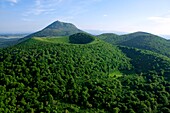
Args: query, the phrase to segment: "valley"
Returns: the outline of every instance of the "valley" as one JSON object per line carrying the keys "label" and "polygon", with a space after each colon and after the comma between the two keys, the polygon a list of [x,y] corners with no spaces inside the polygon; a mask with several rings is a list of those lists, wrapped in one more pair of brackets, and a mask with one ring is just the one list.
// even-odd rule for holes
{"label": "valley", "polygon": [[15,45],[15,43],[16,45],[19,39],[24,37],[28,35],[28,33],[23,33],[25,34],[16,33],[18,34],[0,34],[0,48],[3,48]]}

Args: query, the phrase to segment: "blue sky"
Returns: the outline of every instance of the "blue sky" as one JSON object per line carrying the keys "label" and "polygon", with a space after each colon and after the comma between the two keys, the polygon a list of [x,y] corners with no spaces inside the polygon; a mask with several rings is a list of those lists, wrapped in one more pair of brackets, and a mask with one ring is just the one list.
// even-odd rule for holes
{"label": "blue sky", "polygon": [[143,31],[152,33],[157,34],[161,34],[170,35],[170,0],[0,0],[0,33],[6,33],[29,32],[34,32],[40,30],[45,27],[52,22],[57,20],[61,21],[75,24],[79,28],[85,30],[96,30],[113,31],[128,32]]}

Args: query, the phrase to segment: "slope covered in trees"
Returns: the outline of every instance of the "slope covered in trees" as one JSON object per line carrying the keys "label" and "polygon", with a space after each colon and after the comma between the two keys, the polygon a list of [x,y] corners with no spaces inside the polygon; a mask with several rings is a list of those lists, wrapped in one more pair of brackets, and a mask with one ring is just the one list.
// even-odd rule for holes
{"label": "slope covered in trees", "polygon": [[101,39],[109,43],[119,45],[131,47],[142,49],[148,50],[165,55],[169,57],[170,57],[170,42],[167,40],[158,36],[148,33],[142,32],[135,32],[137,33],[133,33],[125,35],[120,35],[120,36],[113,34],[104,34],[97,36]]}
{"label": "slope covered in trees", "polygon": [[[137,39],[132,36],[128,37],[124,36],[120,37],[114,34],[103,34],[101,40],[95,37],[84,33],[79,33],[67,36],[68,34],[74,32],[69,28],[75,27],[69,24],[57,22],[45,28],[46,29],[60,30],[67,34],[62,35],[58,31],[56,36],[53,36],[53,32],[50,33],[43,31],[41,35],[31,35],[21,40],[19,44],[8,48],[0,49],[0,112],[4,113],[5,112],[17,113],[24,112],[38,113],[42,112],[49,113],[57,112],[61,113],[76,112],[93,112],[134,113],[169,113],[170,111],[169,104],[170,106],[170,60],[169,58],[154,52],[129,47],[119,46],[113,46],[113,45],[125,42],[129,40]],[[112,43],[112,45],[103,41],[102,40]],[[137,32],[137,37],[141,34]],[[64,32],[68,30],[70,32]],[[147,32],[145,35],[148,36]]]}
{"label": "slope covered in trees", "polygon": [[[0,50],[0,96],[0,112],[76,112],[112,112],[116,113],[120,112],[135,113],[158,113],[162,112],[165,113],[170,111],[169,107],[170,99],[170,82],[158,73],[140,73],[140,75],[132,74],[134,75],[126,75],[129,73],[118,78],[108,75],[111,73],[118,70],[122,72],[125,70],[131,70],[132,66],[130,63],[130,59],[125,56],[121,51],[125,51],[122,47],[120,51],[117,47],[115,47],[101,41],[91,44],[83,44],[83,45],[56,43],[52,43],[49,41],[40,40],[35,38],[32,38],[16,46]],[[132,61],[133,66],[137,65]],[[128,55],[132,60],[136,60]],[[133,50],[128,49],[134,53]],[[168,60],[160,59],[166,61]],[[128,53],[127,49],[126,53]]]}
{"label": "slope covered in trees", "polygon": [[[83,93],[84,87],[83,89],[77,89],[79,87],[76,86],[84,84],[84,81],[92,80],[98,78],[104,78],[111,73],[118,70],[130,70],[131,66],[128,59],[119,49],[101,41],[97,43],[92,44],[80,45],[57,44],[46,42],[32,38],[20,44],[10,48],[3,49],[0,53],[0,71],[1,81],[0,79],[1,87],[1,93],[2,99],[0,108],[1,112],[12,110],[15,112],[22,112],[23,110],[28,112],[32,109],[37,112],[47,110],[45,109],[49,108],[44,106],[48,105],[52,107],[53,102],[49,102],[47,99],[53,98],[54,100],[74,103],[79,105],[82,100],[84,97],[80,97],[79,93]],[[9,101],[7,101],[8,95],[12,95],[12,96]],[[81,105],[87,104],[85,100]],[[78,90],[74,91],[73,88]],[[40,105],[44,107],[40,108]],[[12,107],[19,106],[16,108]],[[89,106],[91,106],[89,102]]]}
{"label": "slope covered in trees", "polygon": [[137,74],[144,73],[155,73],[159,75],[165,76],[169,78],[170,78],[170,58],[167,57],[160,54],[155,53],[147,50],[143,50],[134,48],[126,47],[119,47],[122,51],[123,52],[125,53],[127,57],[131,58],[131,63],[134,67],[135,73],[139,73]]}

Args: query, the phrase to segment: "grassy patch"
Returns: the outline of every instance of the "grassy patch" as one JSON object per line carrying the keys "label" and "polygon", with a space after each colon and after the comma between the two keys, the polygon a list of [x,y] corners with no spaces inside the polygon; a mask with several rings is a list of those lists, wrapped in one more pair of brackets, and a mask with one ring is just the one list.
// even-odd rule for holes
{"label": "grassy patch", "polygon": [[[44,41],[42,42],[56,43],[69,44],[71,44],[68,36],[58,36],[56,37],[34,37],[35,40]],[[96,39],[95,40],[87,44],[94,44],[100,42],[100,40]],[[81,44],[76,44],[77,45],[83,45]],[[74,45],[75,45],[75,44],[74,44]]]}
{"label": "grassy patch", "polygon": [[61,36],[57,37],[35,37],[34,39],[41,41],[53,43],[65,43],[65,44],[69,43],[69,37],[65,36]]}

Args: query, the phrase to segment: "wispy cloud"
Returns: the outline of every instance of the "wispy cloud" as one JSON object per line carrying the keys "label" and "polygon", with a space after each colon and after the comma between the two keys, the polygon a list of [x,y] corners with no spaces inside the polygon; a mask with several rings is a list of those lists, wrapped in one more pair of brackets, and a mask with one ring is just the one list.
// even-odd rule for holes
{"label": "wispy cloud", "polygon": [[157,16],[159,17],[156,16],[154,17],[150,17],[147,19],[157,23],[168,24],[166,23],[170,24],[170,17],[161,17]]}
{"label": "wispy cloud", "polygon": [[153,22],[163,24],[168,24],[166,23],[170,24],[170,10],[168,10],[165,14],[158,16],[154,16],[148,17],[148,21],[149,20]]}
{"label": "wispy cloud", "polygon": [[12,3],[17,3],[19,1],[17,0],[5,0]]}
{"label": "wispy cloud", "polygon": [[36,21],[34,20],[38,17],[36,16],[43,16],[52,17],[47,19],[52,20],[54,19],[59,20],[57,19],[64,21],[71,21],[79,16],[79,15],[87,13],[89,11],[89,7],[93,6],[94,4],[99,2],[103,0],[84,0],[80,1],[74,0],[36,0],[32,2],[32,6],[28,7],[23,13],[22,21]]}
{"label": "wispy cloud", "polygon": [[81,1],[73,0],[69,0],[71,4],[75,4],[71,6],[68,6],[71,8],[68,10],[68,14],[73,15],[71,16],[76,16],[81,14],[86,13],[90,10],[88,9],[92,9],[88,7],[94,7],[95,5],[93,4],[101,2],[103,0],[79,0]]}
{"label": "wispy cloud", "polygon": [[167,13],[160,16],[152,16],[147,18],[148,22],[148,23],[150,26],[150,30],[151,30],[156,34],[169,34],[169,30],[170,20],[170,12],[168,11]]}
{"label": "wispy cloud", "polygon": [[67,12],[67,14],[78,15],[78,14],[86,12],[88,10],[87,6],[92,3],[101,1],[103,0],[84,0],[80,1],[74,0],[35,0],[33,4],[34,5],[30,7],[24,14],[24,16],[35,15],[48,14],[52,14],[58,12],[62,10],[63,11],[65,11],[65,15]]}
{"label": "wispy cloud", "polygon": [[105,14],[102,16],[106,17],[109,15]]}
{"label": "wispy cloud", "polygon": [[23,14],[24,16],[35,15],[47,14],[52,13],[55,11],[57,6],[63,1],[65,0],[35,0],[33,6],[32,6]]}

